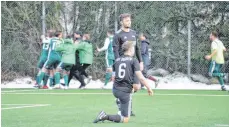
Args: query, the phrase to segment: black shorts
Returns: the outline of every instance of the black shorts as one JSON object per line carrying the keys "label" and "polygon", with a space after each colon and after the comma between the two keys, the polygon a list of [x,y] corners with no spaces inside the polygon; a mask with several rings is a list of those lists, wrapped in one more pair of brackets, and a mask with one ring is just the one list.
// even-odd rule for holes
{"label": "black shorts", "polygon": [[125,92],[115,89],[113,89],[113,95],[118,99],[119,99],[121,104],[120,105],[121,115],[125,117],[130,117],[131,111],[132,97],[132,93],[129,93]]}

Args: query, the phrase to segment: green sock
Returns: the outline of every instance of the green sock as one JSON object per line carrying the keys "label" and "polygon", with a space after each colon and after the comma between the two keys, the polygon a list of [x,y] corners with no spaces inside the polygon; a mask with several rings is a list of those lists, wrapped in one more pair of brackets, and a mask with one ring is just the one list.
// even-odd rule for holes
{"label": "green sock", "polygon": [[110,80],[111,76],[112,76],[112,72],[106,72],[105,79],[105,87],[107,85]]}
{"label": "green sock", "polygon": [[45,72],[41,72],[39,76],[38,83],[38,85],[41,85],[41,81],[42,81],[45,75]]}
{"label": "green sock", "polygon": [[55,84],[60,84],[60,72],[56,72],[55,75]]}
{"label": "green sock", "polygon": [[44,77],[44,85],[47,86],[47,82],[49,78],[49,75],[46,73]]}
{"label": "green sock", "polygon": [[53,86],[53,79],[54,81],[53,77],[50,76],[49,79],[49,86]]}
{"label": "green sock", "polygon": [[39,80],[39,75],[37,73],[36,78],[36,84],[38,84]]}
{"label": "green sock", "polygon": [[223,77],[218,77],[218,80],[221,86],[224,86],[224,82]]}
{"label": "green sock", "polygon": [[70,85],[68,83],[68,75],[64,75],[64,79],[65,85],[66,86]]}

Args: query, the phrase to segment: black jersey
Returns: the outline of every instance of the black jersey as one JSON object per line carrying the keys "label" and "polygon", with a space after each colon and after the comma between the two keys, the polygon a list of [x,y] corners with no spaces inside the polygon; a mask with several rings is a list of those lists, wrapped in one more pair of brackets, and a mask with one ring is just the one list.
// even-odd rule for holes
{"label": "black jersey", "polygon": [[142,62],[141,54],[140,53],[140,49],[137,43],[137,35],[135,31],[130,29],[130,31],[128,32],[126,32],[121,29],[115,34],[113,44],[114,55],[115,53],[115,59],[116,59],[123,55],[124,54],[122,50],[122,44],[123,44],[128,41],[130,41],[134,43],[135,45],[136,55],[139,62]]}
{"label": "black jersey", "polygon": [[133,87],[133,83],[134,79],[135,71],[140,71],[140,68],[139,63],[136,59],[129,56],[121,56],[115,60],[115,65],[114,63],[113,68],[115,72],[115,81],[113,87],[115,89],[125,92],[130,93],[132,91]]}

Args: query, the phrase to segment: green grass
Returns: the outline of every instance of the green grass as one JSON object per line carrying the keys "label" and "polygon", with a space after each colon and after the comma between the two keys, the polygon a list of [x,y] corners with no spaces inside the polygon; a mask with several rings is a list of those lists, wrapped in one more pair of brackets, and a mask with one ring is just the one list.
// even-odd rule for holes
{"label": "green grass", "polygon": [[[146,91],[142,90],[134,94],[133,101],[133,109],[137,117],[131,117],[129,123],[125,124],[115,123],[109,122],[93,124],[92,122],[100,111],[104,110],[109,114],[117,114],[117,107],[114,100],[115,100],[110,90],[45,90],[23,91],[16,91],[24,89],[2,89],[2,104],[49,104],[51,105],[42,107],[2,110],[2,127],[118,127],[191,127],[215,127],[220,124],[229,126],[229,93],[220,91],[203,91],[181,90],[156,90],[155,95],[151,97],[147,96]],[[22,105],[2,105],[2,108],[15,107]],[[106,93],[104,94],[74,94],[76,93]],[[47,93],[57,93],[55,94],[45,94]],[[12,90],[16,90],[13,92],[8,92]],[[204,96],[206,95],[214,95],[212,96]],[[63,93],[70,93],[68,94],[61,94]],[[21,94],[14,94],[19,93]],[[183,95],[188,94],[190,95]],[[219,95],[221,96],[214,96]]]}

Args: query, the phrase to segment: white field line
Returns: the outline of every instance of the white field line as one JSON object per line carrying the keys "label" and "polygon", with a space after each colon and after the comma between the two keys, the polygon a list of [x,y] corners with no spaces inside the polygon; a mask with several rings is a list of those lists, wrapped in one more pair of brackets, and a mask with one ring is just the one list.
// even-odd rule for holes
{"label": "white field line", "polygon": [[[112,95],[112,93],[1,93],[4,94],[9,94],[24,95]],[[198,96],[213,97],[229,97],[229,93],[228,95],[219,95],[203,94],[158,94],[160,93],[156,94],[158,93],[154,94],[154,95],[159,96]],[[137,95],[147,95],[147,93],[136,93],[138,94],[134,94]]]}
{"label": "white field line", "polygon": [[229,127],[229,124],[215,124],[215,126],[220,127]]}
{"label": "white field line", "polygon": [[50,104],[35,104],[33,105],[21,106],[13,107],[5,108],[1,108],[1,110],[5,110],[14,109],[29,108],[38,107],[46,106],[50,106]]}
{"label": "white field line", "polygon": [[8,106],[13,105],[49,105],[47,104],[0,104],[3,105],[10,105]]}
{"label": "white field line", "polygon": [[[4,90],[0,92],[5,93],[9,93],[14,92],[18,92],[31,91],[38,91],[38,89],[34,89],[35,90]],[[44,90],[42,91],[47,90],[49,89],[47,89],[39,89],[40,90]]]}

